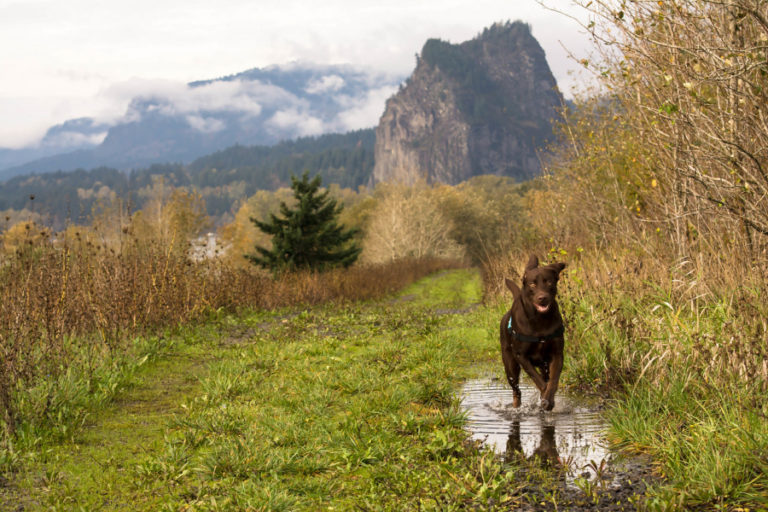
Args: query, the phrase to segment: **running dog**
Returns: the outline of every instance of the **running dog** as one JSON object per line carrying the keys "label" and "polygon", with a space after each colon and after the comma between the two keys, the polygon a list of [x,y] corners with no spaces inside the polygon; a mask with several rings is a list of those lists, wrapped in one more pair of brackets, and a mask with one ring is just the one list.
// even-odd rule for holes
{"label": "running dog", "polygon": [[555,263],[539,267],[538,256],[532,255],[526,265],[522,280],[522,288],[509,279],[505,279],[505,284],[513,294],[514,300],[512,307],[501,319],[500,336],[502,358],[508,382],[513,390],[513,407],[518,408],[521,402],[521,393],[519,387],[519,377],[521,368],[527,373],[540,392],[540,405],[543,410],[551,411],[556,403],[554,399],[563,365],[564,339],[564,324],[556,301],[557,285],[560,274],[565,267],[565,263]]}

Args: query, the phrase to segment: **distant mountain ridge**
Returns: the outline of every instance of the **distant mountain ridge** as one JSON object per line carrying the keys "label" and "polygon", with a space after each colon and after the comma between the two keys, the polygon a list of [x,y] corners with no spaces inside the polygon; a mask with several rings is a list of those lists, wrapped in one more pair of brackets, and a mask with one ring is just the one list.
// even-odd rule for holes
{"label": "distant mountain ridge", "polygon": [[456,45],[436,39],[427,40],[418,58],[416,69],[396,95],[389,99],[376,131],[374,181],[413,182],[419,180],[455,184],[481,174],[493,174],[528,179],[540,173],[538,154],[552,135],[552,120],[556,118],[563,100],[546,60],[543,49],[532,35],[529,26],[522,22],[495,24],[470,41]]}
{"label": "distant mountain ridge", "polygon": [[[187,165],[175,164],[157,164],[128,173],[107,167],[15,176],[0,185],[0,212],[20,211],[31,207],[44,223],[60,230],[69,222],[86,223],[93,207],[98,201],[116,197],[126,200],[134,209],[142,207],[143,195],[141,190],[146,190],[160,177],[167,186],[178,187],[184,186],[196,190],[205,201],[208,213],[218,222],[243,200],[262,190],[271,190],[290,185],[290,175],[299,175],[305,170],[321,176],[324,184],[334,183],[344,187],[356,188],[369,182],[373,168],[374,129],[370,128],[341,134],[327,134],[315,137],[305,137],[268,146],[234,146],[202,157]],[[35,197],[33,206],[29,196]]]}
{"label": "distant mountain ridge", "polygon": [[122,121],[112,126],[100,124],[89,118],[68,121],[50,129],[38,148],[18,150],[0,149],[0,181],[15,175],[106,166],[126,170],[166,162],[186,162],[233,145],[269,145],[303,136],[347,131],[373,126],[386,98],[396,90],[399,78],[373,74],[348,66],[294,65],[253,69],[213,80],[202,80],[152,94],[144,94],[133,99]]}

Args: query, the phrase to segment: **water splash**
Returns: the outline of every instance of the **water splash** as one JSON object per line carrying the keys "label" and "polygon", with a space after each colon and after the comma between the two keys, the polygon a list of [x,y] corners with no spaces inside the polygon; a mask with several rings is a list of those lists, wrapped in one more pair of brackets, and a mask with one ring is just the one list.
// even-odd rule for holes
{"label": "water splash", "polygon": [[595,478],[602,464],[609,462],[614,457],[601,436],[607,425],[594,405],[572,398],[558,391],[555,408],[548,412],[541,411],[538,404],[539,396],[538,390],[529,385],[521,385],[522,405],[516,409],[512,407],[513,394],[511,389],[504,381],[485,378],[467,381],[461,390],[461,404],[467,414],[468,426],[473,439],[481,441],[506,458],[511,458],[522,454],[528,458],[536,456],[544,462],[567,466],[567,479],[571,481],[578,477]]}

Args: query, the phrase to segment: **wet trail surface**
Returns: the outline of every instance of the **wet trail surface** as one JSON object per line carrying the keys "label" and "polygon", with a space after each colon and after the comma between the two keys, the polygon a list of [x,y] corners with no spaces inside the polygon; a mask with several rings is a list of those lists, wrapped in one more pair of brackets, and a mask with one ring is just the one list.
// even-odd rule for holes
{"label": "wet trail surface", "polygon": [[559,469],[556,485],[562,500],[558,505],[568,510],[635,510],[638,496],[644,495],[648,484],[654,480],[649,462],[645,459],[624,457],[612,451],[603,436],[609,425],[602,416],[600,403],[570,396],[560,391],[557,395],[554,410],[547,412],[541,411],[538,404],[539,393],[532,385],[521,383],[522,405],[516,409],[512,407],[513,394],[506,382],[497,378],[484,378],[467,381],[461,389],[461,404],[467,415],[467,427],[473,439],[483,443],[508,461],[520,456],[530,460],[537,458],[542,464]]}
{"label": "wet trail surface", "polygon": [[590,472],[589,462],[609,461],[613,456],[600,435],[608,427],[594,404],[581,403],[561,394],[556,397],[556,407],[550,412],[539,411],[538,402],[538,391],[531,385],[521,385],[522,405],[516,409],[512,407],[512,389],[502,380],[479,379],[466,382],[462,391],[462,405],[467,412],[472,438],[483,442],[507,458],[521,452],[527,457],[537,456],[543,460],[554,462],[561,460],[569,461],[572,470],[569,477],[581,476],[582,470]]}

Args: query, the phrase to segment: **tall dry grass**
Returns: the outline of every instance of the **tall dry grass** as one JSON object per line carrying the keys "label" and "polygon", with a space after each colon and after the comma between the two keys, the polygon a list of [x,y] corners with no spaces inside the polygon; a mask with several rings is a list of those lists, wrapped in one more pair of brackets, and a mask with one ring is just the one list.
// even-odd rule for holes
{"label": "tall dry grass", "polygon": [[486,299],[492,302],[510,302],[511,298],[504,288],[504,276],[518,280],[530,251],[548,259],[568,262],[559,285],[561,306],[568,324],[568,349],[575,359],[598,356],[600,368],[594,368],[595,385],[616,389],[635,384],[638,378],[651,385],[663,385],[685,368],[711,390],[756,388],[762,393],[768,392],[768,346],[765,341],[768,330],[768,276],[763,272],[745,272],[744,254],[735,253],[714,256],[698,253],[695,259],[646,255],[648,248],[639,242],[636,246],[618,245],[597,250],[578,251],[578,245],[552,251],[543,244],[488,261],[484,269]]}
{"label": "tall dry grass", "polygon": [[453,264],[437,259],[405,260],[379,265],[358,266],[345,270],[335,270],[321,274],[308,272],[287,275],[278,281],[255,269],[234,268],[215,261],[192,263],[185,253],[155,242],[140,241],[127,234],[116,246],[108,249],[78,235],[62,238],[55,244],[45,237],[31,238],[3,259],[0,269],[0,416],[9,432],[13,431],[19,420],[14,402],[15,391],[34,384],[41,379],[53,379],[67,371],[69,362],[88,354],[95,367],[105,354],[120,351],[131,337],[158,328],[198,319],[218,309],[267,308],[305,304],[309,305],[331,300],[366,299],[389,293],[420,277]]}
{"label": "tall dry grass", "polygon": [[764,169],[768,166],[763,109],[768,76],[764,71],[768,37],[765,22],[768,5],[751,0],[719,1],[626,2],[602,0],[583,4],[600,58],[581,62],[598,75],[602,88],[564,111],[559,143],[546,163],[547,173],[527,195],[519,223],[532,228],[526,245],[485,263],[486,293],[491,297],[502,297],[502,276],[521,268],[531,251],[568,262],[562,285],[564,299],[572,305],[589,304],[592,309],[571,308],[585,332],[575,339],[614,338],[617,346],[591,347],[616,356],[621,348],[625,361],[611,361],[626,370],[619,373],[659,383],[667,382],[681,368],[691,369],[708,386],[738,388],[768,379],[765,361],[767,335],[765,298],[768,294],[768,232],[761,226],[768,215]]}

